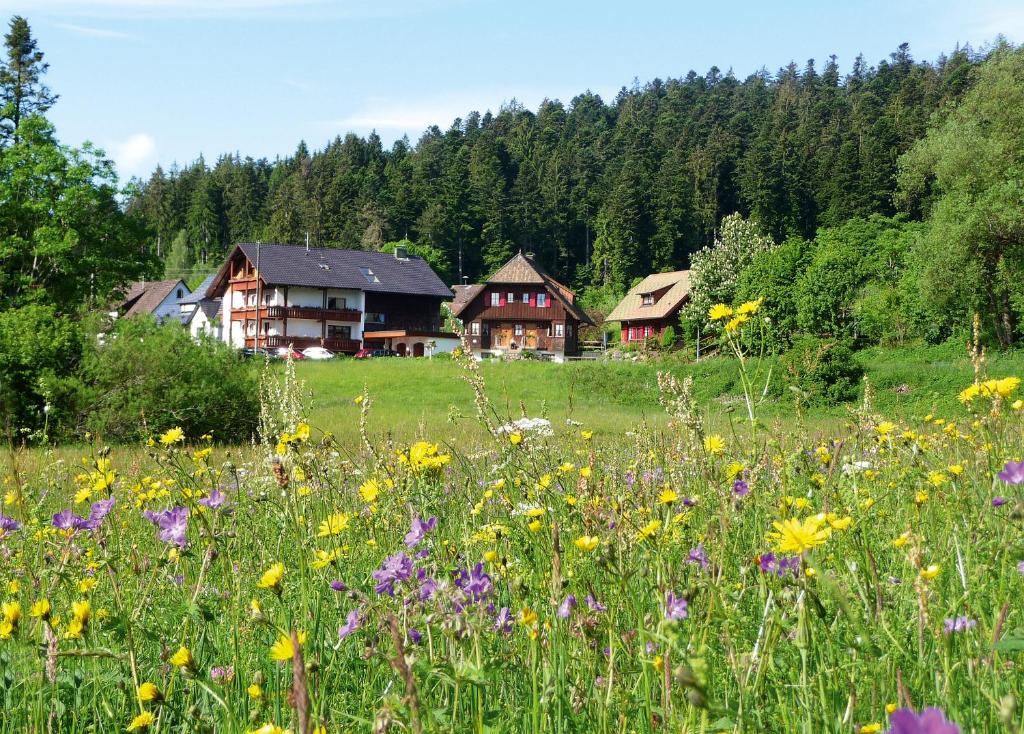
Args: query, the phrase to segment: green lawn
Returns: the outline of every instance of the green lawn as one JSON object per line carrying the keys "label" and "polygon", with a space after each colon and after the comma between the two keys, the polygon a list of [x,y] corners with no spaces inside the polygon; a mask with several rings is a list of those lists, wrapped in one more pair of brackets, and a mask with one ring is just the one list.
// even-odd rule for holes
{"label": "green lawn", "polygon": [[[695,392],[712,425],[743,417],[742,395],[735,361],[714,357],[698,364],[602,362],[559,364],[526,361],[483,363],[482,370],[492,405],[502,417],[545,416],[558,426],[572,418],[600,435],[620,434],[645,422],[654,427],[664,426],[665,415],[658,403],[657,372],[663,369],[695,378]],[[358,410],[353,401],[366,385],[373,400],[369,430],[376,436],[386,434],[401,442],[419,436],[456,441],[479,439],[472,391],[455,363],[445,358],[432,359],[339,360],[296,364],[297,375],[312,392],[312,424],[349,441],[358,435]],[[966,351],[951,344],[933,347],[864,350],[858,354],[874,392],[874,410],[891,417],[922,415],[929,412],[957,415],[961,410],[955,395],[973,379],[973,369]],[[759,411],[763,421],[787,425],[795,420],[793,394],[782,386],[778,368],[772,373],[776,386]],[[1024,374],[1024,354],[1012,352],[991,356],[986,366],[990,375]],[[804,417],[811,426],[833,426],[850,415],[848,404],[807,410]]]}

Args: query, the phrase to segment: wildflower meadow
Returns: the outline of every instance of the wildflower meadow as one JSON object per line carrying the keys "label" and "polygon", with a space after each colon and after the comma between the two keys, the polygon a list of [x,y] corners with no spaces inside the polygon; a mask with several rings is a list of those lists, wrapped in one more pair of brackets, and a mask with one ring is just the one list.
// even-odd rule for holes
{"label": "wildflower meadow", "polygon": [[442,426],[407,446],[374,438],[373,394],[351,395],[347,419],[360,425],[361,441],[347,446],[308,422],[294,376],[265,391],[261,445],[224,449],[209,437],[168,430],[128,457],[95,444],[76,467],[57,460],[27,472],[9,461],[0,526],[0,732],[602,732],[878,732],[943,734],[1022,731],[1020,656],[1024,650],[1023,413],[1016,376],[989,376],[976,354],[977,380],[964,386],[957,413],[890,418],[873,412],[870,386],[860,407],[829,436],[794,425],[778,431],[758,421],[759,374],[745,339],[758,319],[758,302],[711,312],[738,358],[749,409],[726,431],[711,434],[689,383],[663,373],[659,386],[669,427],[596,436],[587,426],[498,413],[486,397],[477,364],[458,356],[488,440],[472,447],[445,443]]}

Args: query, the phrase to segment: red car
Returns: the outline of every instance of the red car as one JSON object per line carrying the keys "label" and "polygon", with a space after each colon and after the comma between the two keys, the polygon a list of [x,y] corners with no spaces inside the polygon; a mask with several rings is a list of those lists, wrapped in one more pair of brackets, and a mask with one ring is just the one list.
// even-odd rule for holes
{"label": "red car", "polygon": [[355,359],[361,359],[383,357],[391,357],[400,356],[396,351],[387,349],[375,348],[362,348],[353,355]]}
{"label": "red car", "polygon": [[302,360],[307,358],[302,352],[285,347],[281,347],[276,350],[276,356],[281,359],[285,359],[289,357],[294,360]]}

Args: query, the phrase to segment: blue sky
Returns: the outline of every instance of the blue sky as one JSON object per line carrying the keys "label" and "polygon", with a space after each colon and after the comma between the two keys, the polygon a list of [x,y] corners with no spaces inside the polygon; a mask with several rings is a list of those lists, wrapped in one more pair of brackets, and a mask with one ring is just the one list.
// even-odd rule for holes
{"label": "blue sky", "polygon": [[445,127],[470,110],[494,110],[513,97],[533,109],[545,97],[568,100],[587,88],[608,98],[633,81],[680,76],[716,65],[743,77],[764,66],[773,71],[789,62],[816,58],[819,68],[832,52],[846,72],[859,51],[874,65],[906,40],[915,58],[932,60],[958,43],[979,46],[1001,33],[1016,43],[1024,39],[1024,3],[1019,0],[830,2],[634,0],[630,1],[488,0],[0,0],[0,13],[26,15],[52,67],[46,81],[61,98],[50,114],[64,143],[95,142],[114,158],[123,177],[148,174],[158,162],[166,166],[233,151],[254,157],[288,155],[303,138],[316,149],[336,134],[377,130],[387,144],[407,133],[414,142],[430,123]]}

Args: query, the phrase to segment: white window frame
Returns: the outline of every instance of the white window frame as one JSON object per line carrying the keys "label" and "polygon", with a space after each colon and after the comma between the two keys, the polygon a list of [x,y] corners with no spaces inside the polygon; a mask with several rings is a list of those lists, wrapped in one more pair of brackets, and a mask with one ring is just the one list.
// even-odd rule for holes
{"label": "white window frame", "polygon": [[492,307],[496,307],[500,305],[500,292],[491,292],[490,297],[490,304]]}
{"label": "white window frame", "polygon": [[554,334],[555,338],[563,338],[565,331],[564,324],[560,323],[556,323],[554,326]]}
{"label": "white window frame", "polygon": [[538,293],[537,296],[536,304],[538,308],[547,308],[547,299],[548,297],[546,293]]}
{"label": "white window frame", "polygon": [[470,334],[473,336],[479,336],[480,332],[480,322],[471,322],[470,327]]}
{"label": "white window frame", "polygon": [[523,324],[515,324],[513,330],[513,336],[523,336],[525,332]]}

